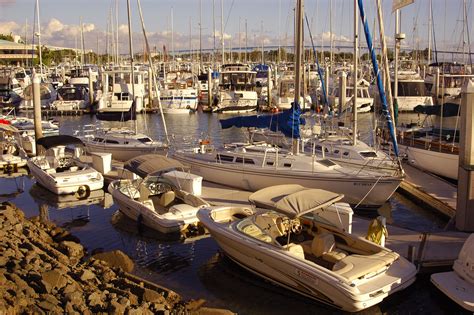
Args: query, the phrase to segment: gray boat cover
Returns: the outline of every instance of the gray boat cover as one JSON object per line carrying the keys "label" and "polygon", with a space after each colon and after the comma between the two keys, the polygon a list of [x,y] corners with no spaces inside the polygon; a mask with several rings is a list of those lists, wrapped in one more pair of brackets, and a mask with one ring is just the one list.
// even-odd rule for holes
{"label": "gray boat cover", "polygon": [[254,193],[249,196],[249,201],[259,207],[273,210],[293,219],[312,211],[326,207],[342,199],[344,195],[320,189],[314,189],[306,188],[300,185],[294,184],[290,184],[288,185],[281,185],[271,186],[260,190]]}
{"label": "gray boat cover", "polygon": [[143,178],[147,177],[146,176],[161,172],[174,169],[185,169],[185,166],[178,161],[171,159],[161,155],[155,154],[148,154],[133,158],[124,163],[124,168],[138,175]]}

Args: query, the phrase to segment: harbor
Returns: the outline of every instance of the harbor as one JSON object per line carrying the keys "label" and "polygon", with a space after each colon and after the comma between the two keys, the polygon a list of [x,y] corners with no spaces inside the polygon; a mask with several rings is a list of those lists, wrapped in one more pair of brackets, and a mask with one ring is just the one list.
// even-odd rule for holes
{"label": "harbor", "polygon": [[[251,4],[229,2],[189,1],[200,10],[189,17],[189,39],[183,33],[183,4],[171,5],[167,29],[159,36],[146,28],[158,26],[149,20],[150,3],[114,0],[110,5],[99,4],[109,16],[98,29],[82,21],[74,33],[82,39],[75,49],[55,47],[51,21],[41,33],[40,6],[51,7],[47,0],[34,0],[34,36],[7,32],[0,15],[0,107],[0,142],[2,149],[0,160],[0,282],[2,286],[0,313],[141,313],[195,314],[384,313],[458,314],[474,312],[474,286],[471,266],[474,246],[474,181],[474,71],[471,66],[467,1],[449,5],[462,11],[460,25],[452,26],[461,38],[463,53],[443,42],[443,50],[436,46],[434,19],[442,8],[431,1],[350,2],[296,0],[278,2],[279,15],[288,13],[286,29],[295,38],[282,45],[281,22],[276,30],[261,22],[258,31],[235,17]],[[408,31],[399,14],[412,14],[411,7],[422,11],[428,38]],[[349,17],[341,24],[342,44],[335,44],[332,14],[341,10]],[[409,36],[423,42],[428,48],[412,47]],[[86,51],[89,46],[91,33],[96,34],[97,47]],[[18,4],[4,7],[14,14]],[[320,42],[329,33],[329,47]],[[325,27],[317,16],[326,16]]]}

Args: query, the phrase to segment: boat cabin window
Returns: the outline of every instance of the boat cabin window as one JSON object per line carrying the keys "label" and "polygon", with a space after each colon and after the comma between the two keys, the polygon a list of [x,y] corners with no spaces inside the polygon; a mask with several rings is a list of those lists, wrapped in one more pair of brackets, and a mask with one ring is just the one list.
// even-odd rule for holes
{"label": "boat cabin window", "polygon": [[148,143],[152,142],[152,139],[147,137],[143,137],[145,138],[139,138],[138,141],[140,141],[142,143]]}
{"label": "boat cabin window", "polygon": [[94,137],[92,141],[97,142],[102,142],[105,140],[102,138]]}
{"label": "boat cabin window", "polygon": [[273,166],[274,164],[274,162],[272,161],[267,161],[266,164],[268,166]]}
{"label": "boat cabin window", "polygon": [[[413,82],[405,81],[399,81],[398,86],[398,96],[427,96],[428,94],[425,85],[423,81],[417,81]],[[394,90],[394,85],[392,81],[392,90]]]}
{"label": "boat cabin window", "polygon": [[347,151],[343,152],[344,157],[345,156],[348,156],[350,154],[348,153],[350,152]]}
{"label": "boat cabin window", "polygon": [[323,165],[327,167],[329,167],[337,165],[337,164],[332,161],[328,159],[321,159],[323,160],[319,160],[318,162]]}
{"label": "boat cabin window", "polygon": [[290,163],[284,163],[283,166],[286,167],[290,167],[293,165]]}
{"label": "boat cabin window", "polygon": [[337,149],[332,152],[335,154],[339,154],[340,150]]}
{"label": "boat cabin window", "polygon": [[368,151],[364,152],[359,152],[360,155],[366,158],[376,158],[377,156],[376,152],[371,151]]}
{"label": "boat cabin window", "polygon": [[237,157],[235,162],[238,163],[251,164],[255,164],[255,163],[252,159]]}
{"label": "boat cabin window", "polygon": [[105,139],[105,143],[114,144],[119,144],[119,142],[115,140]]}
{"label": "boat cabin window", "polygon": [[221,154],[217,154],[216,156],[216,160],[219,162],[233,162],[234,158],[233,156],[225,155]]}

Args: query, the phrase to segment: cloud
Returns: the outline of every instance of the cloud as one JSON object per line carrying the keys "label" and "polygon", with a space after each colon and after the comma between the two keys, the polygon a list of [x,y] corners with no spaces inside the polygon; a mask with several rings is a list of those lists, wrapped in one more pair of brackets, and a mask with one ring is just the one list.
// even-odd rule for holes
{"label": "cloud", "polygon": [[[17,33],[21,31],[21,26],[17,23],[13,21],[9,21],[7,22],[0,22],[0,33],[3,34]],[[2,0],[0,0],[0,4]]]}

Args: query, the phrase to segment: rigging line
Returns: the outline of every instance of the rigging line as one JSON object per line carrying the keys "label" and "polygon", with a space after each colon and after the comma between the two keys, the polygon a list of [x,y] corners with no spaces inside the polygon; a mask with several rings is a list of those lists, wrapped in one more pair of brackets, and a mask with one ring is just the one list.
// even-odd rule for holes
{"label": "rigging line", "polygon": [[[232,11],[232,9],[234,5],[235,0],[233,0],[231,4],[231,8],[230,6],[228,14],[226,20],[226,21],[224,25],[224,30],[222,31],[225,31],[230,15]],[[224,35],[222,34],[221,34],[222,36]]]}
{"label": "rigging line", "polygon": [[[464,22],[466,26],[467,37],[468,43],[469,61],[469,62],[472,67],[471,45],[470,44],[469,26],[467,12],[467,7],[464,11],[465,13],[465,17]],[[466,8],[466,4],[464,1],[464,5]]]}
{"label": "rigging line", "polygon": [[437,46],[435,34],[435,21],[433,15],[433,11],[435,10],[431,10],[432,28],[433,42],[434,48],[435,62],[438,63],[438,57]]}

